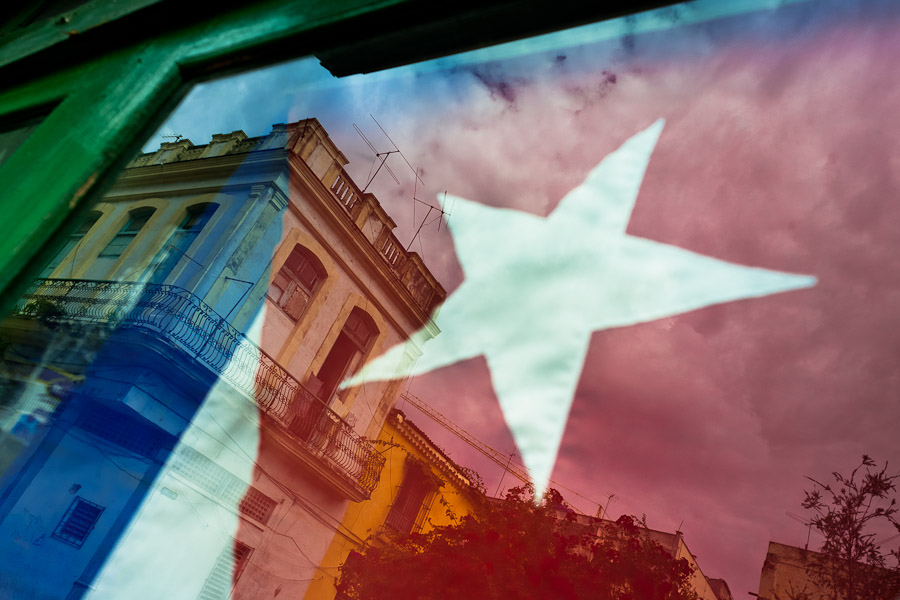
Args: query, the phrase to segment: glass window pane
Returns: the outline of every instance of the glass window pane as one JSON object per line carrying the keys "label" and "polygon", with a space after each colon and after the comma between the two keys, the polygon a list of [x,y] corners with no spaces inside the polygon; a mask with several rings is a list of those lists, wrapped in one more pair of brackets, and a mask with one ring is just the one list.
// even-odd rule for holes
{"label": "glass window pane", "polygon": [[[75,230],[0,327],[0,582],[16,597],[68,597],[76,580],[98,598],[128,597],[122,582],[150,597],[332,597],[346,557],[420,525],[425,530],[478,510],[480,494],[498,497],[527,482],[561,491],[549,501],[572,524],[607,531],[619,516],[647,514],[651,539],[689,561],[698,598],[723,600],[721,580],[771,599],[785,592],[760,586],[763,565],[782,565],[823,548],[812,513],[800,506],[803,491],[855,467],[863,453],[875,460],[874,472],[897,453],[897,247],[899,173],[896,128],[900,5],[866,0],[796,2],[698,1],[378,73],[335,79],[313,57],[197,85],[94,207],[97,221]],[[796,591],[817,578],[813,563],[789,575]],[[405,461],[412,456],[424,466],[403,492]],[[28,132],[0,134],[0,160]],[[896,530],[886,521],[870,527],[875,540],[890,540]]]}

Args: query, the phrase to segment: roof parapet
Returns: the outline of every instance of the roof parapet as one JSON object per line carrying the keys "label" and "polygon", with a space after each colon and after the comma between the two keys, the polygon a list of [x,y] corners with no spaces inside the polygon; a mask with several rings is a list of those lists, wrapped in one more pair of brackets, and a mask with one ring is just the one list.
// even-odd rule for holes
{"label": "roof parapet", "polygon": [[390,270],[411,295],[415,304],[428,315],[446,298],[447,292],[430,271],[416,252],[407,252],[393,232],[397,224],[386,212],[374,194],[362,192],[343,167],[350,162],[333,142],[324,128],[315,117],[295,122],[274,124],[269,134],[257,137],[249,137],[241,130],[213,135],[207,145],[195,145],[188,139],[162,143],[157,151],[138,155],[126,167],[131,168],[174,163],[268,150],[288,150],[304,162],[361,233],[381,256]]}

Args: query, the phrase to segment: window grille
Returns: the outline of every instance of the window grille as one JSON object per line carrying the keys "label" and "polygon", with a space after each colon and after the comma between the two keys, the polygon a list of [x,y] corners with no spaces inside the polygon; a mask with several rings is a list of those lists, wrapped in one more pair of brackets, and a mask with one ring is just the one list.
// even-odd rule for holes
{"label": "window grille", "polygon": [[264,524],[268,522],[277,504],[275,500],[252,486],[248,486],[245,482],[194,449],[184,446],[179,450],[171,464],[173,470],[195,485],[214,496],[228,506],[237,507],[239,512]]}
{"label": "window grille", "polygon": [[243,543],[235,541],[223,550],[201,589],[198,600],[220,600],[230,597],[231,589],[240,576],[249,559],[252,549]]}
{"label": "window grille", "polygon": [[276,501],[250,485],[247,489],[239,505],[240,512],[262,523],[267,523],[276,505]]}
{"label": "window grille", "polygon": [[415,463],[408,462],[407,470],[385,522],[387,527],[401,534],[411,533],[417,521],[427,496],[432,492],[434,487],[422,467]]}
{"label": "window grille", "polygon": [[72,503],[55,530],[52,535],[58,539],[77,548],[81,547],[92,530],[103,511],[104,507],[88,501],[79,496]]}

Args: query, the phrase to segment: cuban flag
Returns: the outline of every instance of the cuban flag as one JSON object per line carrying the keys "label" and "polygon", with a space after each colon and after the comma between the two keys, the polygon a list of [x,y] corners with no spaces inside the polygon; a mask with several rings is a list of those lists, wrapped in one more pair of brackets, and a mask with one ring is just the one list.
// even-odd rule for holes
{"label": "cuban flag", "polygon": [[[421,257],[449,294],[433,315],[440,335],[417,334],[379,352],[342,385],[346,388],[399,379],[404,389],[528,470],[538,491],[554,486],[580,511],[593,515],[645,514],[654,529],[684,532],[706,575],[725,578],[736,593],[755,591],[769,540],[802,545],[808,532],[784,513],[799,509],[804,478],[851,467],[862,453],[884,461],[897,455],[900,264],[896,259],[900,221],[900,71],[900,4],[875,0],[701,0],[383,72],[335,79],[311,58],[195,87],[161,130],[200,140],[233,129],[263,135],[271,124],[316,117],[350,161],[346,169],[357,183],[365,182],[397,224],[396,237]],[[109,552],[86,596],[122,598],[141,588],[151,597],[180,598],[192,577],[201,584],[218,562],[236,580],[242,556],[226,547],[244,526],[234,514],[156,496],[143,498],[123,536]],[[222,429],[234,442],[232,471],[252,482],[264,421],[252,410],[238,416],[210,403],[201,407],[177,443],[200,444],[196,430]],[[458,462],[474,468],[497,493],[520,482],[400,397],[397,404]],[[317,556],[285,559],[274,551],[267,564],[299,594],[318,572]],[[270,315],[261,306],[247,335],[261,344]],[[195,567],[165,550],[187,544],[198,549]],[[384,156],[400,183],[377,168]],[[208,537],[207,528],[234,531],[234,536]],[[413,364],[403,361],[413,347],[422,354]]]}

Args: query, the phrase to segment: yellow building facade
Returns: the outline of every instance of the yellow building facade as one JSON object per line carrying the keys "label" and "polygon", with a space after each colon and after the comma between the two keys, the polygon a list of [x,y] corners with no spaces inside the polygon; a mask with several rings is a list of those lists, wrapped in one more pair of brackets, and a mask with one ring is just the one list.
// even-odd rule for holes
{"label": "yellow building facade", "polygon": [[351,552],[357,551],[368,541],[375,543],[389,543],[394,535],[428,531],[438,526],[450,525],[463,516],[474,511],[480,498],[469,475],[429,439],[427,435],[400,411],[395,409],[390,411],[375,445],[380,449],[386,459],[379,483],[367,501],[350,504],[331,543],[324,556],[320,569],[305,595],[305,600],[332,600],[336,594],[336,584],[340,575],[339,569]]}

